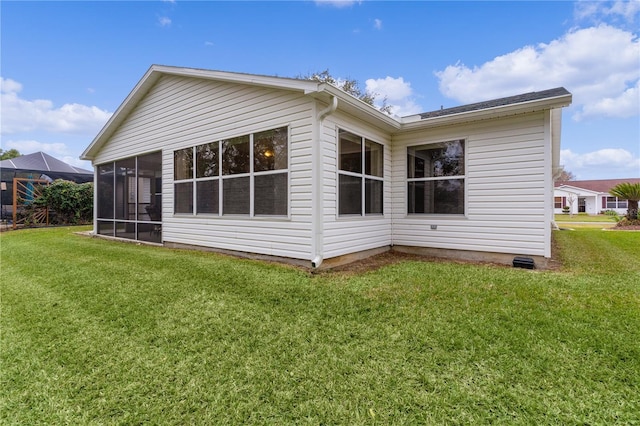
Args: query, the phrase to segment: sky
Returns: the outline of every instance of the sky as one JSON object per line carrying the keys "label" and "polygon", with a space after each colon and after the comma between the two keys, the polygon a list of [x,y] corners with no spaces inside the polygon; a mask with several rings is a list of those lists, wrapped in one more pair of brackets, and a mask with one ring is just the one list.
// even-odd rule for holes
{"label": "sky", "polygon": [[42,2],[0,1],[0,145],[3,150],[15,148],[23,154],[42,151],[73,165],[92,170],[91,164],[78,158],[152,64],[167,65],[297,78],[327,69],[337,79],[356,79],[362,88],[377,94],[379,104],[385,97],[394,114],[401,116],[562,86],[573,94],[573,105],[563,110],[561,164],[579,180],[640,177],[640,1],[500,1],[496,2],[430,1],[292,1],[230,2],[178,1]]}

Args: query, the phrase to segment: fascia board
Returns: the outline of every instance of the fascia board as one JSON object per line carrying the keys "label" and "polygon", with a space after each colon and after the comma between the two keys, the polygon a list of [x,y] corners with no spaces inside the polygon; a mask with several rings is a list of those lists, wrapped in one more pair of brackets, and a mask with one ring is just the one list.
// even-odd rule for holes
{"label": "fascia board", "polygon": [[302,80],[289,78],[265,76],[252,74],[229,72],[177,67],[158,65],[153,65],[154,69],[164,74],[215,80],[218,81],[237,83],[267,87],[300,91],[308,93],[317,91],[319,83],[309,80]]}
{"label": "fascia board", "polygon": [[83,160],[93,160],[95,152],[113,132],[140,100],[162,75],[171,75],[253,85],[265,87],[298,91],[308,94],[318,92],[320,83],[315,82],[277,77],[273,77],[239,73],[235,73],[158,65],[152,65],[94,139],[80,157]]}
{"label": "fascia board", "polygon": [[445,125],[460,124],[475,121],[498,118],[526,113],[565,107],[570,106],[572,99],[572,94],[555,97],[525,102],[516,104],[489,108],[437,117],[423,119],[415,121],[407,122],[402,122],[402,130],[415,130],[423,128],[436,127]]}
{"label": "fascia board", "polygon": [[568,192],[572,192],[589,193],[594,195],[605,194],[600,192],[574,186],[568,185],[562,185],[554,188],[556,190],[560,190]]}
{"label": "fascia board", "polygon": [[362,118],[368,118],[368,121],[380,127],[388,126],[392,130],[399,130],[401,125],[400,121],[389,115],[380,111],[376,108],[332,85],[323,82],[318,89],[319,92],[324,92],[333,96],[336,96],[339,100],[338,109],[344,109],[344,105],[348,105],[353,110],[357,111]]}
{"label": "fascia board", "polygon": [[80,157],[83,160],[93,160],[95,157],[95,151],[100,148],[102,144],[109,137],[128,115],[128,114],[137,104],[139,100],[143,97],[159,78],[162,74],[156,68],[156,66],[151,66],[125,99],[112,115]]}

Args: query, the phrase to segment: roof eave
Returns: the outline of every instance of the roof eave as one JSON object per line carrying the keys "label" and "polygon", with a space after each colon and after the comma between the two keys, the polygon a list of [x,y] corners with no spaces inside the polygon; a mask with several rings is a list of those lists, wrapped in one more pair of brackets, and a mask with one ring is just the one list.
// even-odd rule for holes
{"label": "roof eave", "polygon": [[100,149],[102,145],[113,133],[117,128],[126,118],[129,112],[136,106],[138,102],[157,81],[160,77],[162,73],[157,70],[154,64],[147,71],[109,119],[90,144],[83,152],[79,159],[92,161],[95,157],[96,151]]}
{"label": "roof eave", "polygon": [[158,80],[162,75],[172,75],[205,79],[261,86],[266,87],[299,91],[306,94],[318,91],[319,83],[311,81],[237,73],[156,65],[152,65],[136,85],[85,150],[79,157],[83,160],[94,160],[97,152],[106,141],[126,118],[131,111]]}
{"label": "roof eave", "polygon": [[336,96],[339,100],[338,108],[343,110],[348,113],[390,131],[400,130],[401,122],[395,118],[379,110],[375,107],[357,98],[330,84],[324,83],[319,86],[318,91],[320,93],[324,92],[332,96]]}
{"label": "roof eave", "polygon": [[554,188],[556,190],[564,190],[568,192],[570,192],[570,190],[573,190],[581,192],[587,192],[591,193],[595,195],[604,194],[608,193],[606,192],[602,192],[585,188],[575,186],[567,185],[561,185]]}
{"label": "roof eave", "polygon": [[173,75],[213,80],[227,82],[237,83],[282,89],[286,89],[300,91],[306,93],[317,91],[319,83],[314,81],[282,77],[277,77],[261,75],[231,72],[220,71],[192,68],[187,68],[159,65],[152,65],[154,70],[166,75]]}
{"label": "roof eave", "polygon": [[475,121],[498,118],[533,112],[566,107],[570,105],[572,101],[572,94],[565,94],[565,95],[518,103],[517,104],[505,105],[470,111],[430,118],[421,119],[414,121],[404,121],[402,125],[403,130],[409,130],[446,125],[459,124]]}

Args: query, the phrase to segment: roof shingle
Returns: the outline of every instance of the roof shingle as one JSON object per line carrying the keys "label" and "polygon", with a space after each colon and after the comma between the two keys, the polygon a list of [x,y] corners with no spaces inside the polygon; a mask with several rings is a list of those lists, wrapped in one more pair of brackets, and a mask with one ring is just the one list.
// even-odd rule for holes
{"label": "roof shingle", "polygon": [[557,88],[535,92],[531,92],[514,96],[507,97],[481,102],[475,103],[449,108],[445,108],[438,110],[419,114],[421,119],[425,119],[438,117],[491,108],[522,103],[561,96],[571,95],[563,86]]}

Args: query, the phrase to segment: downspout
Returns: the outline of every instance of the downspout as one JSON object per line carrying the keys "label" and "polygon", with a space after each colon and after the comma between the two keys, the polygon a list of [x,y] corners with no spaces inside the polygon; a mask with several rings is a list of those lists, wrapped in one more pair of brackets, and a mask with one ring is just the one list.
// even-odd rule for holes
{"label": "downspout", "polygon": [[330,105],[319,112],[317,117],[318,127],[314,150],[312,157],[313,185],[315,186],[314,197],[312,201],[312,218],[314,249],[314,257],[311,263],[312,268],[316,269],[319,268],[323,261],[323,213],[324,207],[323,198],[324,194],[323,187],[323,163],[322,159],[323,153],[322,149],[323,133],[323,122],[325,118],[336,111],[338,104],[337,96],[331,95],[331,101]]}
{"label": "downspout", "polygon": [[[92,235],[94,236],[98,235],[98,228],[97,224],[98,212],[98,172],[99,174],[98,168],[94,164],[92,160],[92,165],[94,168],[93,191],[93,201],[94,199],[93,206],[94,206],[93,211],[93,230]],[[115,169],[114,172],[115,174]]]}

